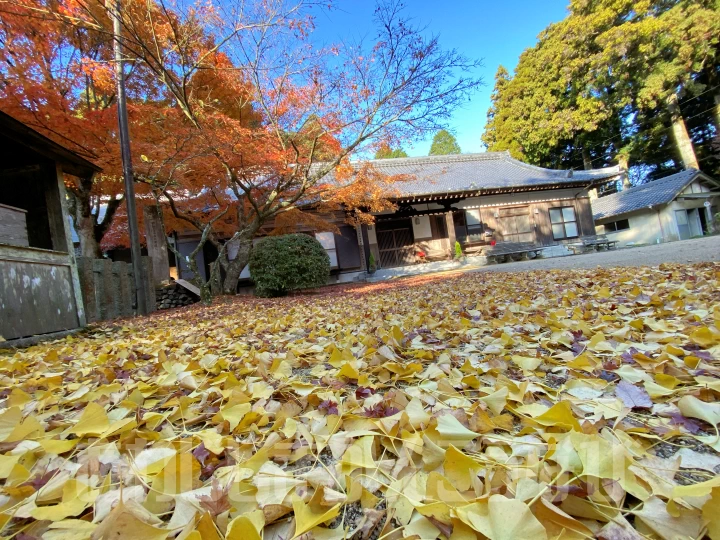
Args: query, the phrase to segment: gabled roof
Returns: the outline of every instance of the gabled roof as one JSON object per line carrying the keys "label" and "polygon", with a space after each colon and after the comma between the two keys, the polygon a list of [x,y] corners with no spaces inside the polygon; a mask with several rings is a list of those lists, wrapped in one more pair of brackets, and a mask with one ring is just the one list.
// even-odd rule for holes
{"label": "gabled roof", "polygon": [[605,219],[646,208],[670,203],[690,184],[702,173],[695,169],[688,169],[681,172],[644,184],[627,189],[592,201],[593,216],[595,220]]}
{"label": "gabled roof", "polygon": [[0,133],[14,142],[19,143],[29,148],[38,154],[53,161],[61,163],[64,171],[77,176],[88,176],[96,172],[100,172],[101,168],[70,150],[62,146],[9,115],[0,110]]}
{"label": "gabled roof", "polygon": [[390,175],[414,175],[414,179],[407,181],[394,183],[392,187],[400,192],[400,196],[412,196],[431,195],[443,193],[487,192],[535,189],[543,187],[577,187],[606,182],[620,174],[619,167],[577,171],[547,169],[526,164],[513,158],[507,152],[487,152],[483,153],[372,160],[371,164],[381,172]]}

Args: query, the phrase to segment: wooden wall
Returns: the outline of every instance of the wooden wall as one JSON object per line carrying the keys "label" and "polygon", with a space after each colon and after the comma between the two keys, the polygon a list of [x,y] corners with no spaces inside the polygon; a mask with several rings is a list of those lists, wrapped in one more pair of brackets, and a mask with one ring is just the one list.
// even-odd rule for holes
{"label": "wooden wall", "polygon": [[22,209],[0,204],[0,244],[7,244],[17,246],[29,246],[26,218],[27,211]]}
{"label": "wooden wall", "polygon": [[[595,234],[595,230],[589,198],[579,198],[578,199],[551,201],[530,204],[531,217],[535,220],[536,242],[542,245],[551,245],[559,242],[553,238],[549,212],[549,208],[569,207],[574,207],[576,215],[578,228],[578,234],[582,236]],[[539,213],[534,213],[536,208]]]}
{"label": "wooden wall", "polygon": [[79,320],[72,274],[72,257],[67,254],[25,247],[0,246],[0,299],[2,299],[2,316],[0,316],[0,336],[7,340],[73,329],[84,323]]}

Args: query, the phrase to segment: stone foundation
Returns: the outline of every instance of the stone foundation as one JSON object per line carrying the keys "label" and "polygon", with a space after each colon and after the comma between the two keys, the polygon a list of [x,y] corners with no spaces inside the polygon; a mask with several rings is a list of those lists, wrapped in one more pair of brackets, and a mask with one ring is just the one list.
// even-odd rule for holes
{"label": "stone foundation", "polygon": [[156,297],[157,309],[166,309],[185,306],[195,303],[199,301],[199,297],[192,292],[176,283],[169,283],[171,284],[156,288]]}

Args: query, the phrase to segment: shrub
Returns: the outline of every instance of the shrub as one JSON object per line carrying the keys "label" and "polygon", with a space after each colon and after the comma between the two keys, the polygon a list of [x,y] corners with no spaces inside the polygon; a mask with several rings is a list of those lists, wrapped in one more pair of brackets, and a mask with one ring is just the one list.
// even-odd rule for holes
{"label": "shrub", "polygon": [[456,241],[455,244],[454,248],[455,252],[455,259],[461,259],[463,256],[462,248],[460,243],[458,242],[460,241]]}
{"label": "shrub", "polygon": [[368,266],[370,272],[375,272],[377,267],[375,258],[374,257],[373,253],[370,253],[369,258]]}
{"label": "shrub", "polygon": [[288,291],[321,286],[326,284],[330,273],[330,261],[327,253],[315,238],[304,234],[292,234],[288,235],[268,237],[260,241],[252,248],[249,264],[250,275],[255,283],[255,294],[259,296],[272,297],[285,295]]}

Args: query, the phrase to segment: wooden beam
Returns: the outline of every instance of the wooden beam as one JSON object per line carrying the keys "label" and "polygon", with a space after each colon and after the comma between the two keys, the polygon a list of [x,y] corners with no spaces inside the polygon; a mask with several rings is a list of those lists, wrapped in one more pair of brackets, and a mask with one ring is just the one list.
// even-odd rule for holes
{"label": "wooden beam", "polygon": [[7,178],[37,172],[41,170],[41,165],[37,164],[0,170],[0,178]]}

